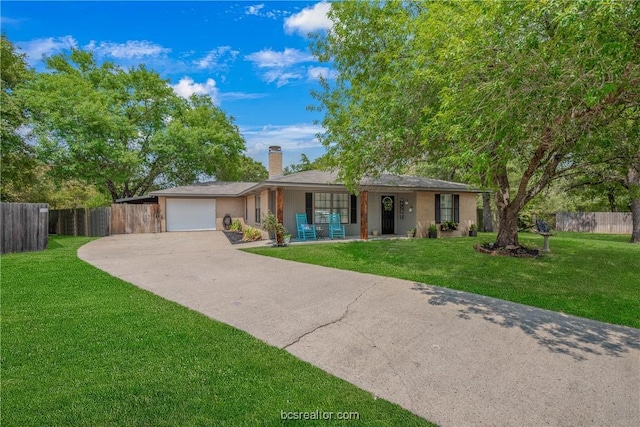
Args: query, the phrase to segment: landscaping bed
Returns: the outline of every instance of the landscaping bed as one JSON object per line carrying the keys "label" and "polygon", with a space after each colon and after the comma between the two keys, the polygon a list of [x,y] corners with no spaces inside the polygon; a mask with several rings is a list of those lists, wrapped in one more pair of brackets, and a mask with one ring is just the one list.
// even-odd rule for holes
{"label": "landscaping bed", "polygon": [[476,251],[494,256],[498,255],[501,256],[507,256],[523,258],[524,257],[536,257],[540,256],[541,252],[539,249],[533,248],[529,248],[522,246],[515,246],[499,247],[493,243],[488,243],[484,244],[478,244],[473,246]]}

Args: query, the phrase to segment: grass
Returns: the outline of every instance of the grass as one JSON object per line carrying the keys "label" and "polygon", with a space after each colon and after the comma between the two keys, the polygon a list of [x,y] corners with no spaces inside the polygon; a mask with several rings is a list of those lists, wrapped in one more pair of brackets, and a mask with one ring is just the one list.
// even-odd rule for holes
{"label": "grass", "polygon": [[[191,426],[196,425],[249,426],[287,424],[281,418],[281,411],[358,412],[360,419],[357,425],[431,425],[421,418],[306,363],[283,351],[265,344],[243,332],[177,305],[111,276],[77,259],[76,250],[89,238],[57,237],[51,239],[48,251],[2,256],[1,296],[2,300],[2,344],[0,356],[2,372],[2,410],[0,424],[4,426],[79,425]],[[328,425],[328,421],[306,421],[304,425]]]}
{"label": "grass", "polygon": [[[246,249],[250,252],[290,260],[404,279],[493,297],[610,323],[640,328],[640,246],[628,243],[629,237],[580,233],[559,233],[550,239],[551,253],[538,258],[513,258],[480,254],[473,249],[474,243],[495,241],[495,234],[480,233],[478,238],[423,239],[358,242],[291,246],[287,248],[264,248]],[[530,246],[542,246],[542,236],[522,232],[520,242]]]}

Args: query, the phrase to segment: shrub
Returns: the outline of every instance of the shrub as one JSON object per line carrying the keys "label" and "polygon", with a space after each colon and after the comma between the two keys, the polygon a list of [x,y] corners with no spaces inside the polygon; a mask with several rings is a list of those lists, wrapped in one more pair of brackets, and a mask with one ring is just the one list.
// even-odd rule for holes
{"label": "shrub", "polygon": [[262,228],[275,238],[277,245],[282,245],[284,242],[284,235],[288,233],[285,227],[281,224],[273,213],[269,212],[262,216]]}
{"label": "shrub", "polygon": [[254,241],[261,240],[262,238],[262,234],[260,230],[256,228],[250,226],[246,226],[243,230],[243,241]]}
{"label": "shrub", "polygon": [[231,231],[242,232],[243,230],[243,225],[241,221],[237,219],[233,221],[229,229]]}

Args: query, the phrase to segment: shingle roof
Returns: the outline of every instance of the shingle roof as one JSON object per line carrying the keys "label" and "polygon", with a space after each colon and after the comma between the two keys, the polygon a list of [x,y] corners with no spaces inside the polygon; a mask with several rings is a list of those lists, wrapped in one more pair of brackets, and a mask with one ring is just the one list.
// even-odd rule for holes
{"label": "shingle roof", "polygon": [[[271,178],[261,183],[233,182],[208,182],[156,191],[148,193],[152,196],[207,196],[230,197],[243,195],[262,188],[278,186],[285,187],[312,187],[339,186],[343,185],[338,178],[338,173],[334,171],[327,171],[311,170],[288,175],[282,175]],[[400,188],[405,190],[440,191],[475,192],[479,191],[466,184],[420,177],[405,175],[382,174],[378,178],[366,177],[361,180],[360,189],[367,190],[378,188]]]}
{"label": "shingle roof", "polygon": [[304,171],[288,175],[281,175],[268,179],[265,183],[283,184],[287,183],[292,184],[329,185],[343,185],[338,180],[338,173],[330,171],[311,170],[309,171]]}
{"label": "shingle roof", "polygon": [[257,184],[253,182],[226,182],[210,181],[212,182],[198,183],[193,185],[176,187],[167,189],[150,192],[149,195],[154,196],[207,196],[230,197],[236,196]]}
{"label": "shingle roof", "polygon": [[[365,177],[360,182],[360,189],[383,188],[401,188],[409,190],[460,191],[475,192],[476,190],[467,184],[407,175],[382,174],[378,177]],[[342,185],[339,179],[337,171],[323,171],[314,170],[310,171],[305,171],[289,175],[284,175],[272,178],[265,182],[264,185],[281,185],[285,186],[289,185],[293,186],[310,185]]]}
{"label": "shingle roof", "polygon": [[467,191],[475,191],[472,187],[466,184],[415,176],[405,175],[399,175],[383,174],[376,178],[365,177],[361,182],[361,187],[398,187],[410,189],[446,190]]}

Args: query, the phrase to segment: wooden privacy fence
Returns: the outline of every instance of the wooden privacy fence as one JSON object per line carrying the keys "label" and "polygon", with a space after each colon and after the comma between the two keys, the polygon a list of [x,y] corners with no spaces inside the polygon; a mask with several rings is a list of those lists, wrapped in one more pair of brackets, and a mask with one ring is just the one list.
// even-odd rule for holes
{"label": "wooden privacy fence", "polygon": [[588,232],[610,234],[632,234],[632,214],[629,212],[558,212],[556,215],[556,230],[561,231]]}
{"label": "wooden privacy fence", "polygon": [[43,250],[47,248],[48,240],[48,204],[44,203],[0,203],[0,216],[1,222],[0,253],[22,252]]}
{"label": "wooden privacy fence", "polygon": [[111,206],[111,234],[153,233],[157,233],[161,231],[161,223],[159,205],[155,204],[115,204]]}
{"label": "wooden privacy fence", "polygon": [[103,208],[94,208],[90,209],[80,208],[53,210],[50,212],[49,225],[49,232],[55,234],[74,236],[88,236],[101,237],[110,235],[109,226],[110,208],[105,207]]}
{"label": "wooden privacy fence", "polygon": [[82,208],[71,209],[51,210],[49,224],[49,232],[62,235],[103,237],[114,234],[155,233],[161,231],[161,225],[159,208],[157,204],[114,204],[110,207],[86,209]]}

